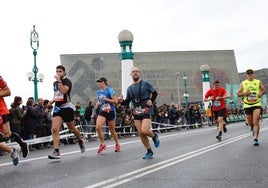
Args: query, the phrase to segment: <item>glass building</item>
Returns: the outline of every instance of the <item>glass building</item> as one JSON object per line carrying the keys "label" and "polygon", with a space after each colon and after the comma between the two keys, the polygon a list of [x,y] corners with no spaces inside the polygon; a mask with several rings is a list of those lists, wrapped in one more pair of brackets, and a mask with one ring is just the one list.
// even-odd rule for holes
{"label": "glass building", "polygon": [[[224,88],[226,84],[239,84],[239,80],[234,50],[212,50],[210,51],[174,51],[152,52],[138,52],[134,53],[134,58],[133,63],[141,69],[142,75],[142,79],[148,80],[157,90],[159,95],[157,101],[159,105],[166,103],[166,104],[175,103],[185,103],[185,99],[184,94],[186,90],[189,95],[188,100],[190,104],[203,101],[202,90],[201,73],[200,69],[201,65],[207,64],[210,68],[209,74],[211,82],[215,79],[220,80],[221,84]],[[66,67],[67,76],[72,80],[73,86],[71,95],[74,103],[79,102],[83,105],[87,105],[90,98],[96,100],[96,92],[98,88],[96,81],[99,77],[106,77],[108,80],[110,85],[115,91],[118,97],[121,93],[121,66],[120,53],[101,53],[97,54],[64,54],[60,55],[62,65]]]}

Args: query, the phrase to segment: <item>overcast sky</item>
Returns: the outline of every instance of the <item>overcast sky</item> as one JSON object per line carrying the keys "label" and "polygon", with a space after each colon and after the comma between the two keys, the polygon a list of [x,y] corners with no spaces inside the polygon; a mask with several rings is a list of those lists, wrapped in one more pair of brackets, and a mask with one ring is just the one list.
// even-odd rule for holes
{"label": "overcast sky", "polygon": [[0,2],[1,33],[0,37],[1,55],[1,70],[0,74],[7,82],[12,91],[12,96],[5,99],[9,106],[15,95],[23,97],[25,103],[28,97],[33,95],[33,82],[27,81],[26,73],[32,70],[34,61],[30,41],[30,33],[34,24],[39,35],[40,43],[37,55],[37,65],[40,73],[45,75],[44,83],[38,83],[39,97],[52,100],[53,93],[52,89],[53,77],[55,73],[55,68],[60,62],[60,54],[101,53],[110,53],[121,52],[117,37],[121,30],[127,29],[132,32],[134,36],[132,52],[173,51],[218,50],[234,50],[239,73],[249,68],[258,69],[268,68],[268,26],[267,22],[268,14],[268,1],[264,0],[134,0],[48,0],[44,1],[28,0],[9,0]]}

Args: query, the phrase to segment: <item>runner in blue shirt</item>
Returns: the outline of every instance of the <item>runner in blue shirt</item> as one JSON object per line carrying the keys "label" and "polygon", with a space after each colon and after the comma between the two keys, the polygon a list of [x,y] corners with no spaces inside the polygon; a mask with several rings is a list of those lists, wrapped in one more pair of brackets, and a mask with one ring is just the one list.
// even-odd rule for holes
{"label": "runner in blue shirt", "polygon": [[116,111],[115,104],[117,104],[118,100],[115,94],[115,92],[109,85],[108,87],[107,79],[103,77],[102,77],[95,82],[97,82],[100,89],[97,92],[98,106],[99,110],[96,123],[96,128],[98,135],[100,143],[99,149],[98,149],[97,153],[100,153],[107,148],[106,144],[104,142],[104,137],[102,127],[107,122],[111,134],[115,141],[115,152],[119,152],[120,151],[120,147],[118,139],[118,136],[115,130],[116,118]]}

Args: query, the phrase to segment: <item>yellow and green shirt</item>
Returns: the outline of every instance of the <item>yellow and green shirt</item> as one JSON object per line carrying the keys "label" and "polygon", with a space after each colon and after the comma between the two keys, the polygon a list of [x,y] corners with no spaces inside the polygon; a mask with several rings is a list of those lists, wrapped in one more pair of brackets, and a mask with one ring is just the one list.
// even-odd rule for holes
{"label": "yellow and green shirt", "polygon": [[250,80],[246,80],[242,81],[243,92],[250,91],[250,95],[246,96],[243,97],[244,107],[245,108],[247,108],[255,106],[261,106],[261,98],[259,97],[260,87],[260,80],[255,79],[251,81]]}

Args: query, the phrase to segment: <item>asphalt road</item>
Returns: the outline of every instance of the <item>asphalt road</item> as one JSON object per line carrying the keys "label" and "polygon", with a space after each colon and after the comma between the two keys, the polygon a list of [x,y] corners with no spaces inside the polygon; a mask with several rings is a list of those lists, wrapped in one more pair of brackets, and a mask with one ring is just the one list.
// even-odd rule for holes
{"label": "asphalt road", "polygon": [[30,187],[45,188],[58,188],[102,187],[139,188],[143,187],[150,188],[162,187],[169,188],[179,187],[194,188],[224,188],[228,187],[235,188],[268,188],[268,126],[266,126],[268,119],[261,121],[260,146],[253,146],[253,138],[250,133],[249,128],[242,122],[227,125],[228,132],[223,135],[222,143],[217,141],[215,137],[217,133],[216,127],[207,127],[189,130],[175,131],[163,133],[159,134],[161,143],[159,149],[152,146],[154,153],[154,158],[147,160],[142,160],[145,151],[138,137],[133,137],[120,139],[122,151],[118,153],[114,152],[114,143],[112,139],[105,143],[110,146],[101,154],[97,154],[98,141],[86,142],[86,153],[80,153],[78,144],[68,145],[61,146],[61,151],[63,155],[61,160],[49,160],[46,156],[52,152],[52,148],[31,152],[28,158],[24,159],[20,156],[20,164],[15,167],[11,164],[9,155],[0,156],[0,188]]}

